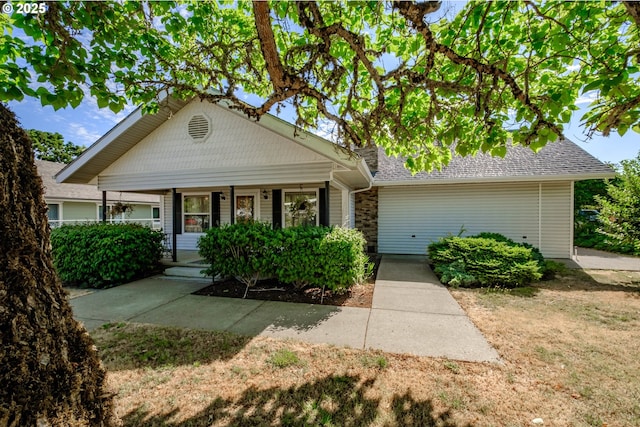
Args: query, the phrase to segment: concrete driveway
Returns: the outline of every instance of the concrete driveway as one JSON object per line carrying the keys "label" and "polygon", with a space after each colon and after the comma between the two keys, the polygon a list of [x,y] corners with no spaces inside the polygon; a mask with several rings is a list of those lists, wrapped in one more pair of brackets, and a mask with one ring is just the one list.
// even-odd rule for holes
{"label": "concrete driveway", "polygon": [[608,252],[587,248],[577,248],[577,255],[572,261],[577,265],[573,268],[592,269],[598,270],[601,269],[608,270],[631,271],[640,271],[640,257],[635,257]]}
{"label": "concrete driveway", "polygon": [[171,279],[159,276],[142,280],[110,289],[97,291],[70,299],[76,317],[89,329],[95,329],[105,323],[124,321],[209,330],[224,330],[244,335],[289,338],[314,343],[323,343],[362,349],[369,348],[392,352],[479,362],[499,362],[499,356],[469,319],[445,287],[440,284],[425,262],[424,257],[384,256],[380,265],[374,291],[372,308],[341,307],[213,297],[190,295],[211,283],[203,280]]}

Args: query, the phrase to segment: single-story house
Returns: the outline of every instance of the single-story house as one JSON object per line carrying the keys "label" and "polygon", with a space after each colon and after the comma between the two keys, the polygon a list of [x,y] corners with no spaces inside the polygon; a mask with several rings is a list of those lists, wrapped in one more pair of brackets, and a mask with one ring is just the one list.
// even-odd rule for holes
{"label": "single-story house", "polygon": [[365,234],[370,252],[404,254],[424,254],[427,245],[438,237],[457,233],[464,227],[467,234],[483,231],[499,232],[513,239],[537,245],[546,257],[567,258],[571,257],[573,225],[573,183],[578,180],[613,177],[613,171],[570,141],[553,142],[536,154],[524,147],[510,147],[505,158],[495,158],[482,154],[475,157],[456,157],[440,172],[412,174],[404,168],[403,159],[386,156],[384,150],[371,148],[350,152],[318,136],[302,131],[274,116],[266,115],[256,122],[225,106],[195,99],[184,101],[168,97],[162,103],[158,113],[144,116],[138,108],[56,175],[58,182],[92,184],[102,191],[137,191],[161,195],[161,223],[174,249],[196,249],[197,240],[208,228],[246,218],[270,221],[276,228],[300,224],[323,224],[358,228]]}
{"label": "single-story house", "polygon": [[[50,226],[54,228],[64,224],[71,224],[100,221],[102,217],[102,193],[95,185],[81,184],[63,184],[56,182],[55,175],[65,167],[64,163],[36,160],[36,166],[44,184],[45,200],[48,206],[48,217]],[[107,192],[105,196],[107,201],[107,221],[112,222],[134,222],[155,228],[161,228],[160,217],[160,198],[156,195],[121,192]],[[112,206],[118,203],[125,204],[131,207],[131,211],[120,213],[112,213]]]}

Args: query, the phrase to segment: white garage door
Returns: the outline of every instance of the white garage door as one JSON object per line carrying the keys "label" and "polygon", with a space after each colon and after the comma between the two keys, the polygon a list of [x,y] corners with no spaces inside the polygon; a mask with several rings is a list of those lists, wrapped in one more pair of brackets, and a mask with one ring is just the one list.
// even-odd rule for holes
{"label": "white garage door", "polygon": [[379,205],[378,240],[380,253],[413,254],[425,254],[427,245],[441,237],[451,234],[457,235],[463,226],[466,237],[484,231],[500,233],[518,242],[526,242],[540,247],[545,256],[565,258],[570,255],[572,218],[571,213],[571,182],[548,183],[451,184],[398,187],[381,187],[379,191]]}

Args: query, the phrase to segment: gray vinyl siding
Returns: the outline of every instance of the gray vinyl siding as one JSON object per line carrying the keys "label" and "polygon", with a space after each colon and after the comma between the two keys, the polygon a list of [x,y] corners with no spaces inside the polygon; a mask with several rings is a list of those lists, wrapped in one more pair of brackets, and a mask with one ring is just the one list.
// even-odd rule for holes
{"label": "gray vinyl siding", "polygon": [[329,221],[330,225],[340,226],[344,225],[344,220],[342,217],[342,196],[340,188],[330,187],[329,209],[330,209],[329,215],[330,215]]}
{"label": "gray vinyl siding", "polygon": [[425,254],[427,245],[441,237],[451,234],[456,235],[464,228],[464,235],[470,235],[485,231],[501,233],[508,237],[520,242],[527,242],[537,246],[539,241],[538,228],[538,183],[524,183],[510,184],[443,185],[396,187],[382,187],[379,192],[379,252],[384,253],[413,254]]}
{"label": "gray vinyl siding", "polygon": [[211,186],[259,186],[265,183],[280,185],[305,184],[329,180],[332,164],[328,162],[318,162],[316,163],[289,165],[271,165],[255,167],[207,169],[193,169],[171,172],[155,172],[114,175],[102,175],[98,177],[98,186],[99,190],[115,189],[119,191],[136,190],[160,190],[173,187],[192,188],[199,188]]}
{"label": "gray vinyl siding", "polygon": [[571,254],[571,230],[573,226],[573,214],[571,204],[571,182],[542,183],[542,223],[541,250],[546,257],[555,258],[569,258]]}
{"label": "gray vinyl siding", "polygon": [[350,193],[348,197],[349,209],[349,227],[351,228],[355,228],[355,195],[354,193]]}
{"label": "gray vinyl siding", "polygon": [[272,200],[271,191],[269,188],[267,191],[268,196],[265,200],[262,192],[262,188],[259,192],[258,196],[260,207],[260,220],[265,222],[272,223],[273,214],[272,205],[273,205]]}
{"label": "gray vinyl siding", "polygon": [[571,182],[564,182],[439,185],[396,187],[381,187],[379,194],[379,252],[384,253],[413,254],[425,254],[427,245],[441,237],[451,234],[456,235],[464,228],[464,235],[472,235],[484,231],[500,233],[519,242],[526,242],[540,248],[546,258],[570,258],[572,221],[571,212]]}

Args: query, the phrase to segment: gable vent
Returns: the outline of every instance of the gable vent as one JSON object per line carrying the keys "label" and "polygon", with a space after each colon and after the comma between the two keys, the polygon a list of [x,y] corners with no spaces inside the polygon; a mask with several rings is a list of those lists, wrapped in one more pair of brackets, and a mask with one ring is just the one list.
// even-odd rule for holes
{"label": "gable vent", "polygon": [[210,123],[207,117],[203,115],[194,115],[190,120],[188,124],[188,132],[192,139],[196,141],[202,141],[206,139],[210,132]]}

